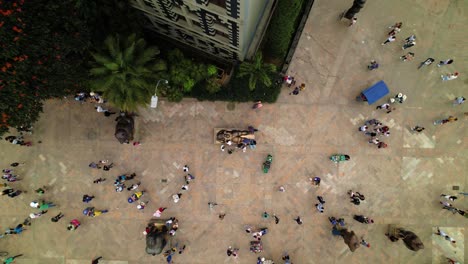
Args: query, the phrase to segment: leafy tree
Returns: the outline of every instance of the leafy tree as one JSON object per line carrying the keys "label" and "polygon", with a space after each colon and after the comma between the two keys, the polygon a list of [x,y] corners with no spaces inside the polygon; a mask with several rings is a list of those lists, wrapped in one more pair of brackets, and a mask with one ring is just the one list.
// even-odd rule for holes
{"label": "leafy tree", "polygon": [[254,90],[257,85],[257,83],[261,83],[265,86],[269,87],[272,85],[271,74],[276,72],[276,67],[271,64],[263,63],[262,53],[257,53],[254,58],[253,62],[243,62],[240,66],[238,76],[241,78],[247,76],[249,77],[249,86],[250,90]]}
{"label": "leafy tree", "polygon": [[135,111],[139,105],[144,105],[148,103],[153,92],[159,74],[166,69],[166,65],[164,61],[156,58],[160,52],[156,46],[146,47],[146,43],[144,39],[138,38],[134,34],[122,39],[119,35],[106,37],[104,50],[91,54],[95,61],[94,66],[89,72],[93,78],[90,82],[91,87],[97,91],[103,92],[103,97],[108,99],[110,103],[124,111]]}
{"label": "leafy tree", "polygon": [[42,100],[54,97],[60,97],[81,89],[86,79],[86,71],[84,61],[86,61],[87,49],[90,45],[90,38],[86,23],[77,15],[73,0],[64,0],[60,1],[44,0],[27,1],[21,0],[11,0],[9,1],[1,1],[0,16],[0,134],[7,132],[11,126],[18,128],[31,126],[39,117],[42,107]]}
{"label": "leafy tree", "polygon": [[195,85],[201,81],[206,80],[215,75],[217,71],[213,65],[207,65],[202,63],[198,63],[192,59],[186,58],[182,52],[178,49],[173,49],[168,54],[168,66],[169,64],[168,78],[171,88],[163,88],[158,91],[164,96],[167,96],[170,101],[180,101],[182,98],[184,93],[189,93]]}

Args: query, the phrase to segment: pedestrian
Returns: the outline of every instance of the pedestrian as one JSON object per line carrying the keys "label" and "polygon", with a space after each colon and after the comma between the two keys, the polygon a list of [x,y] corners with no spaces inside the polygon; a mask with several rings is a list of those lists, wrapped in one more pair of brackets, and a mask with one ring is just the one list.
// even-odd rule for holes
{"label": "pedestrian", "polygon": [[298,95],[300,91],[300,88],[299,87],[295,87],[295,88],[291,93],[290,91],[289,95],[293,94],[291,95]]}
{"label": "pedestrian", "polygon": [[414,58],[415,54],[416,53],[410,52],[407,53],[407,54],[400,57],[401,60],[404,61],[410,61]]}
{"label": "pedestrian", "polygon": [[376,137],[375,137],[371,138],[371,140],[367,143],[372,143],[376,145],[378,145],[380,142],[378,138]]}
{"label": "pedestrian", "polygon": [[80,221],[76,220],[78,219],[73,219],[73,221],[72,219],[67,227],[67,230],[72,231],[76,230],[81,224]]}
{"label": "pedestrian", "polygon": [[302,218],[301,220],[300,216],[296,217],[298,218],[292,219],[295,220],[297,224],[302,225],[303,223]]}
{"label": "pedestrian", "polygon": [[144,210],[144,209],[149,202],[150,201],[142,202],[144,201],[140,201],[137,206],[137,209],[140,210]]}
{"label": "pedestrian", "polygon": [[[377,135],[377,133],[373,132],[365,132],[365,135],[370,136],[372,138],[376,137]],[[371,143],[370,141],[369,143]]]}
{"label": "pedestrian", "polygon": [[11,163],[10,166],[15,167],[20,166],[18,165],[23,165],[26,163],[13,162],[15,163]]}
{"label": "pedestrian", "polygon": [[285,192],[285,187],[281,186],[278,188],[278,191],[283,192]]}
{"label": "pedestrian", "polygon": [[208,202],[209,208],[212,209],[219,204],[212,202]]}
{"label": "pedestrian", "polygon": [[186,184],[188,184],[193,180],[196,178],[191,174],[188,174],[185,176]]}
{"label": "pedestrian", "polygon": [[389,147],[388,146],[387,144],[383,142],[379,142],[377,145],[378,149],[385,148]]}
{"label": "pedestrian", "polygon": [[131,185],[131,186],[126,189],[129,191],[131,191],[136,189],[140,186],[141,182],[138,182]]}
{"label": "pedestrian", "polygon": [[361,200],[359,198],[355,196],[354,196],[352,197],[351,198],[351,203],[355,204],[356,205],[360,205]]}
{"label": "pedestrian", "polygon": [[442,80],[445,81],[453,80],[457,78],[458,78],[459,73],[457,72],[456,72],[452,74],[442,75],[441,76]]}
{"label": "pedestrian", "polygon": [[[183,171],[185,172],[189,172],[189,167],[186,165],[183,166]],[[231,144],[232,144],[232,143],[231,142]]]}
{"label": "pedestrian", "polygon": [[88,203],[94,198],[96,197],[94,196],[90,196],[86,194],[84,195],[83,196],[82,200],[84,203]]}
{"label": "pedestrian", "polygon": [[269,214],[265,211],[264,213],[263,211],[262,218],[264,219],[268,219],[269,218]]}
{"label": "pedestrian", "polygon": [[444,65],[448,65],[453,63],[454,60],[452,59],[447,59],[449,60],[440,61],[437,66],[440,67]]}
{"label": "pedestrian", "polygon": [[104,171],[109,171],[114,165],[115,164],[111,163],[108,165],[104,165],[103,168]]}
{"label": "pedestrian", "polygon": [[317,187],[321,186],[320,185],[321,179],[320,177],[315,177],[313,178],[309,178],[309,182],[310,180],[312,184],[313,185]]}
{"label": "pedestrian", "polygon": [[48,202],[42,201],[39,207],[40,210],[48,209],[57,206],[51,202]]}
{"label": "pedestrian", "polygon": [[124,185],[126,184],[121,183],[119,185],[118,183],[115,187],[115,191],[118,192],[122,192],[126,186]]}
{"label": "pedestrian", "polygon": [[139,146],[143,144],[139,141],[134,141],[133,144],[133,146]]}
{"label": "pedestrian", "polygon": [[419,69],[424,66],[428,66],[432,64],[435,60],[436,59],[430,58],[426,59],[425,61],[421,62],[419,66],[418,65],[418,69]]}
{"label": "pedestrian", "polygon": [[105,117],[108,117],[114,114],[116,114],[116,112],[111,112],[107,110],[105,111],[104,112]]}
{"label": "pedestrian", "polygon": [[448,200],[453,201],[457,199],[457,196],[448,195],[444,194],[439,195],[442,197],[443,197]]}
{"label": "pedestrian", "polygon": [[232,251],[232,255],[235,259],[236,258],[238,257],[238,253],[239,249],[238,248],[234,248]]}
{"label": "pedestrian", "polygon": [[65,216],[60,212],[59,214],[51,218],[52,223],[53,222],[57,222],[62,218]]}
{"label": "pedestrian", "polygon": [[48,212],[47,210],[42,210],[41,212],[37,213],[32,213],[28,216],[32,219],[38,218],[40,217],[44,214]]}
{"label": "pedestrian", "polygon": [[108,111],[108,109],[105,109],[100,106],[96,106],[95,108],[98,113],[105,113],[103,112]]}
{"label": "pedestrian", "polygon": [[388,36],[394,36],[401,31],[401,23],[402,22],[398,23],[394,26],[393,26],[391,31],[388,34]]}
{"label": "pedestrian", "polygon": [[36,193],[40,195],[44,194],[45,193],[45,189],[46,189],[44,185],[42,188],[39,188],[35,190]]}
{"label": "pedestrian", "polygon": [[227,254],[227,256],[231,256],[233,252],[232,249],[232,248],[233,247],[229,246],[226,252]]}
{"label": "pedestrian", "polygon": [[362,245],[366,247],[370,248],[370,243],[368,243],[365,239],[364,241],[364,237],[363,239],[362,237],[361,244]]}
{"label": "pedestrian", "polygon": [[377,105],[376,109],[389,109],[390,108],[390,104],[386,103],[383,104],[378,106]]}
{"label": "pedestrian", "polygon": [[12,257],[8,257],[10,258],[5,259],[4,264],[8,264],[13,263],[16,258],[23,256],[23,254],[20,254]]}
{"label": "pedestrian", "polygon": [[416,36],[414,34],[405,39],[405,43],[406,42],[409,43],[407,42],[412,42],[416,40]]}
{"label": "pedestrian", "polygon": [[380,45],[386,45],[387,43],[394,42],[396,39],[396,37],[392,35],[393,36],[389,36],[386,40],[387,41],[385,41]]}
{"label": "pedestrian", "polygon": [[98,184],[102,183],[107,179],[105,178],[99,178],[94,181],[93,182],[93,183]]}
{"label": "pedestrian", "polygon": [[278,224],[280,220],[276,215],[277,214],[273,214],[273,216],[275,220],[275,224]]}
{"label": "pedestrian", "polygon": [[247,233],[251,233],[252,231],[252,230],[251,226],[247,225],[246,227],[245,225],[245,232]]}
{"label": "pedestrian", "polygon": [[447,210],[453,213],[454,214],[455,214],[460,210],[456,208],[451,206],[445,206],[445,205],[441,208]]}
{"label": "pedestrian", "polygon": [[362,215],[355,215],[354,214],[353,219],[361,223],[367,224],[371,224],[374,223],[373,219],[371,219]]}
{"label": "pedestrian", "polygon": [[30,204],[31,207],[34,208],[39,208],[40,206],[39,202],[35,201],[32,201]]}
{"label": "pedestrian", "polygon": [[94,163],[96,162],[91,162],[89,165],[90,168],[102,169],[101,168],[98,164]]}
{"label": "pedestrian", "polygon": [[315,204],[317,210],[321,213],[325,212],[324,211],[324,208],[322,203],[319,203]]}
{"label": "pedestrian", "polygon": [[393,25],[387,28],[392,29],[398,28],[401,29],[402,25],[402,22],[398,22]]}
{"label": "pedestrian", "polygon": [[359,126],[359,131],[364,132],[369,128],[365,125],[364,125],[360,127]]}
{"label": "pedestrian", "polygon": [[93,260],[92,259],[92,264],[98,264],[100,260],[101,258],[102,260],[102,256],[101,256],[97,258]]}
{"label": "pedestrian", "polygon": [[350,20],[350,24],[348,26],[350,27],[354,25],[357,21],[357,19],[358,18],[354,17]]}
{"label": "pedestrian", "polygon": [[411,128],[412,131],[415,131],[419,133],[425,130],[425,128],[418,125],[415,125],[417,126]]}
{"label": "pedestrian", "polygon": [[184,185],[180,188],[184,191],[187,191],[189,189],[189,185],[187,184],[188,185]]}
{"label": "pedestrian", "polygon": [[325,201],[322,196],[317,196],[318,201],[323,204],[325,203]]}
{"label": "pedestrian", "polygon": [[220,220],[223,220],[226,215],[225,213],[222,213],[218,215]]}
{"label": "pedestrian", "polygon": [[162,212],[163,212],[168,208],[164,207],[161,207],[152,215],[156,217],[161,217]]}
{"label": "pedestrian", "polygon": [[176,194],[175,194],[172,196],[174,203],[178,203],[182,195],[182,193],[178,193]]}
{"label": "pedestrian", "polygon": [[435,234],[445,238],[447,240],[453,243],[456,243],[456,241],[438,228],[437,227],[437,232]]}
{"label": "pedestrian", "polygon": [[460,96],[461,97],[456,97],[453,102],[453,105],[459,105],[465,102],[466,99],[465,98]]}
{"label": "pedestrian", "polygon": [[440,201],[440,205],[441,204],[444,206],[448,207],[452,207],[452,204],[449,203],[445,201]]}

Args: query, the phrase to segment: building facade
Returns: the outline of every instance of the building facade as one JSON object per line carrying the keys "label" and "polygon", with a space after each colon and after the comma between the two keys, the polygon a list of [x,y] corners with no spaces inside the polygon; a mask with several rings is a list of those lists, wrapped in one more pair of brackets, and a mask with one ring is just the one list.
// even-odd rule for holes
{"label": "building facade", "polygon": [[142,11],[149,19],[152,29],[158,33],[193,48],[208,54],[222,61],[241,61],[251,58],[255,53],[262,39],[273,11],[273,7],[276,0],[130,0],[132,6]]}

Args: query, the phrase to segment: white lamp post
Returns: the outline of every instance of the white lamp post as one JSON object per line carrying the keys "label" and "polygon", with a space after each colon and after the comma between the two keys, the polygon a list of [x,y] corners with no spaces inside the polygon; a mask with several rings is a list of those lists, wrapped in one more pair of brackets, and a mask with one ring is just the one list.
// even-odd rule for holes
{"label": "white lamp post", "polygon": [[150,107],[153,108],[157,108],[158,100],[157,93],[156,95],[158,86],[161,81],[164,81],[165,84],[168,84],[168,80],[162,79],[160,80],[158,80],[157,85],[156,85],[154,94],[151,98],[151,100]]}

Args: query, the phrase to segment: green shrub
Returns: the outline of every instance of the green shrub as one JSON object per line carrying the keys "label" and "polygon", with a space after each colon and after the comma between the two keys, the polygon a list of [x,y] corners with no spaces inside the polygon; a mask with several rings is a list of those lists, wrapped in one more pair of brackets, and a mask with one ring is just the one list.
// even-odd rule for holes
{"label": "green shrub", "polygon": [[275,11],[272,17],[265,37],[263,50],[268,57],[275,57],[278,59],[283,60],[287,54],[291,42],[297,27],[305,0],[279,0]]}
{"label": "green shrub", "polygon": [[230,82],[225,86],[222,87],[218,92],[212,93],[207,93],[206,83],[199,83],[193,87],[190,96],[202,101],[204,100],[215,101],[222,101],[245,102],[261,100],[263,102],[272,103],[276,102],[281,90],[281,85],[274,81],[280,77],[275,73],[271,73],[271,79],[274,80],[273,84],[269,87],[259,83],[255,89],[256,90],[250,90],[249,85],[249,77],[239,78],[232,78]]}

